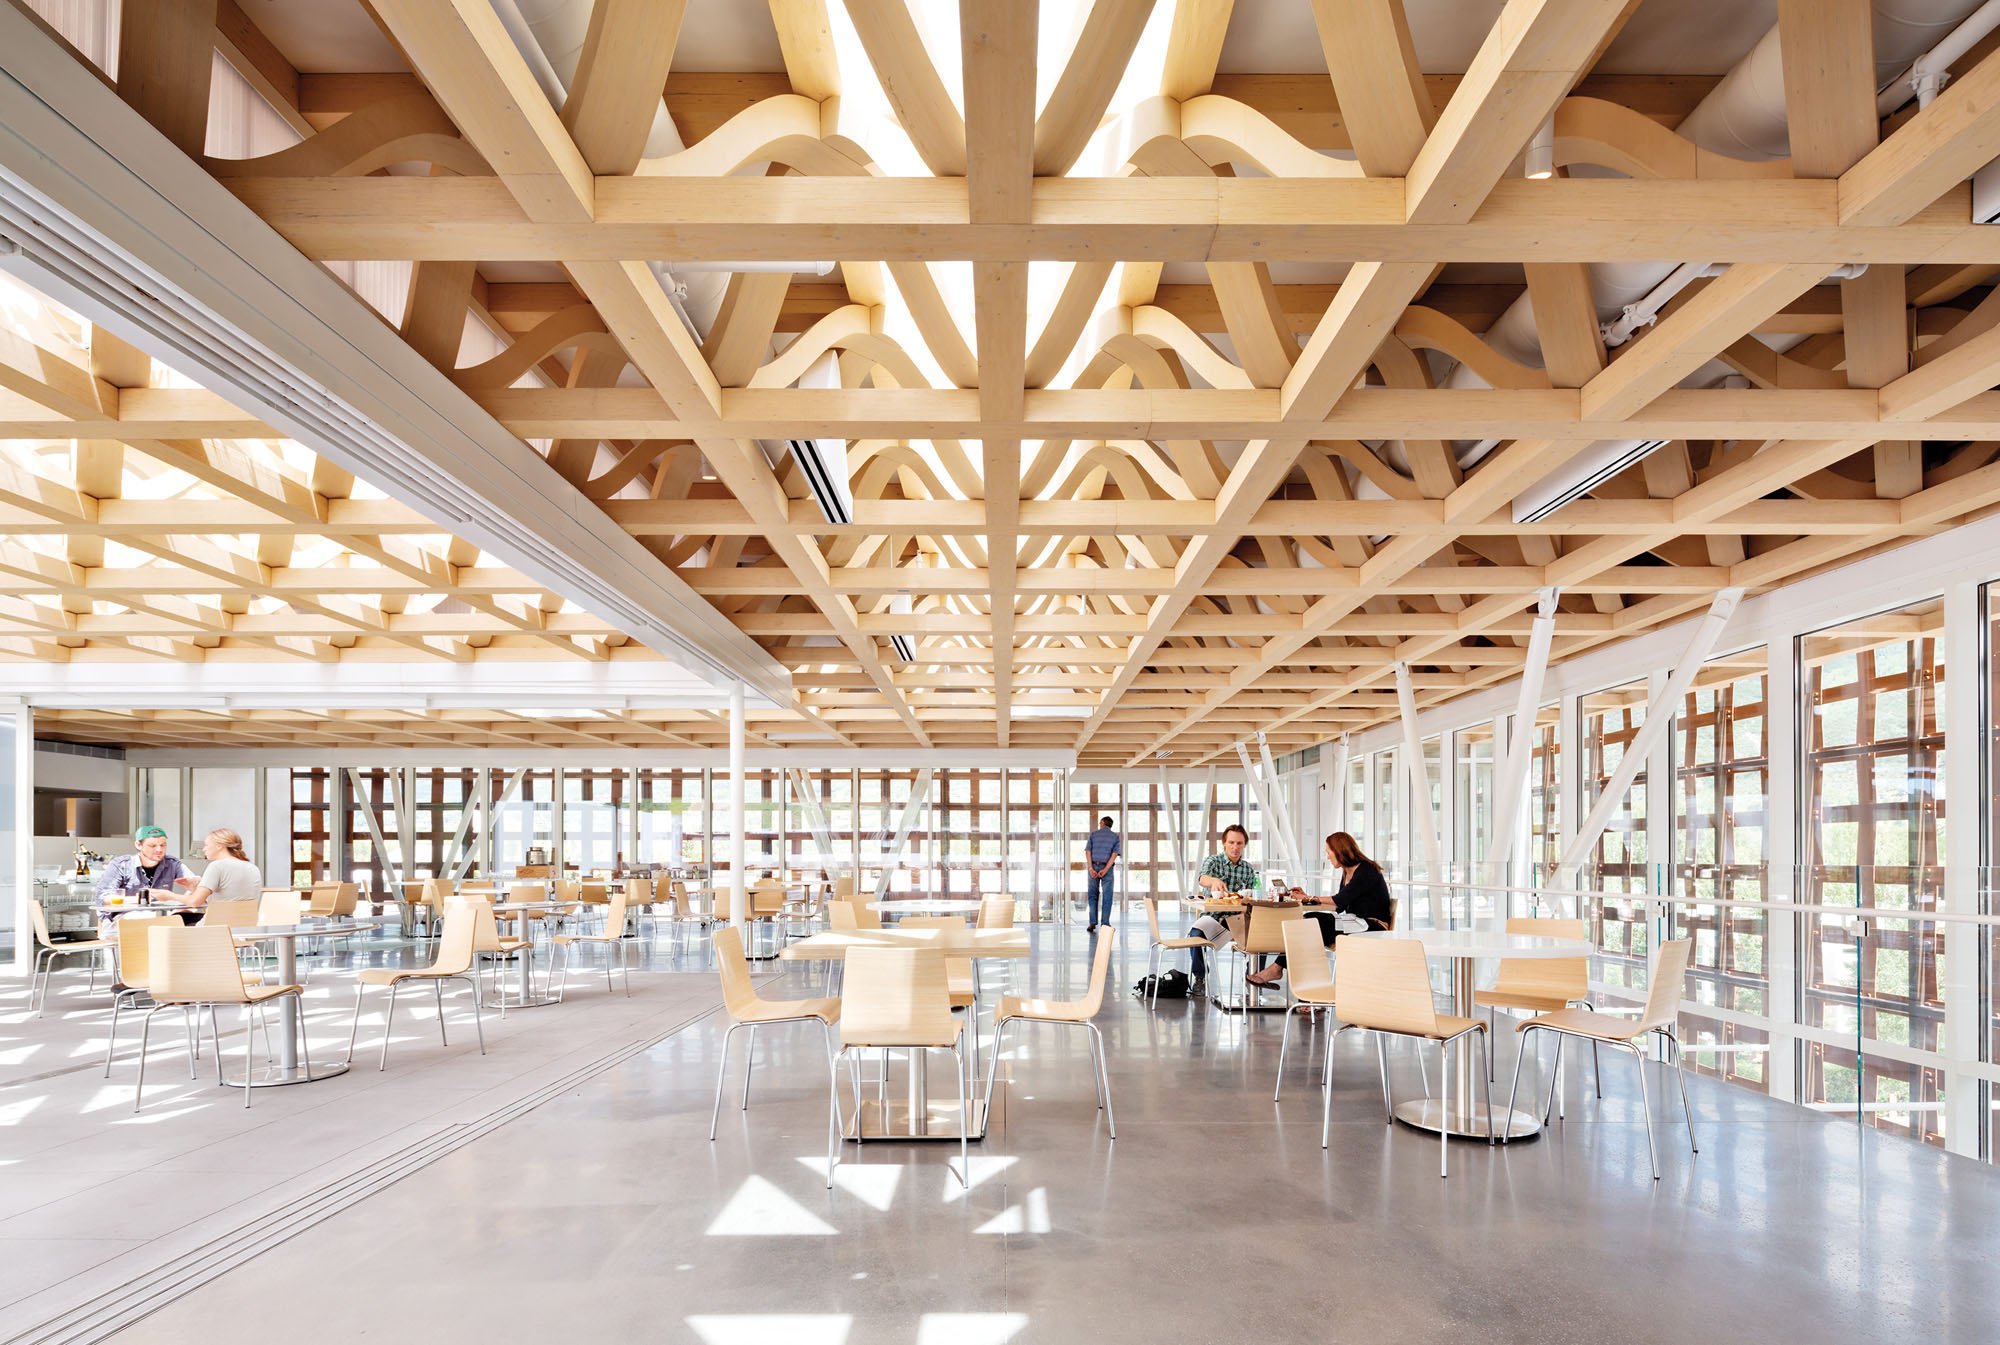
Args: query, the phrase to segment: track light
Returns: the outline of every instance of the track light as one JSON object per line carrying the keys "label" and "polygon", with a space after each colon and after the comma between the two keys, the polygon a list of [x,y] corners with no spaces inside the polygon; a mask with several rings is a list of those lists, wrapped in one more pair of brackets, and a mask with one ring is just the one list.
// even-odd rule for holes
{"label": "track light", "polygon": [[1527,146],[1524,159],[1524,176],[1529,179],[1544,180],[1554,177],[1554,133],[1553,118],[1544,121]]}

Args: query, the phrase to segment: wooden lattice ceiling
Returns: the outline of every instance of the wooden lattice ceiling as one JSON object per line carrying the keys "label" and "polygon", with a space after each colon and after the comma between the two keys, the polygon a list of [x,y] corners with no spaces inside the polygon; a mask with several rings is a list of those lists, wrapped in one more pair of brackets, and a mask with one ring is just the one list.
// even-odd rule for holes
{"label": "wooden lattice ceiling", "polygon": [[[1521,665],[1536,590],[1561,587],[1556,658],[1685,617],[1726,585],[1757,590],[1977,515],[1998,503],[2000,233],[1971,222],[1969,176],[2000,150],[2000,59],[1976,47],[1934,104],[1878,121],[1867,3],[1783,0],[1790,159],[1747,164],[1697,149],[1672,129],[1713,81],[1592,72],[1636,4],[1620,0],[1511,0],[1462,77],[1418,70],[1399,0],[1312,0],[1329,75],[1217,75],[1230,0],[1095,0],[1054,71],[1032,0],[960,0],[957,82],[921,30],[953,7],[909,0],[769,0],[786,72],[677,72],[678,0],[599,0],[569,97],[553,108],[485,0],[369,0],[409,70],[302,76],[229,0],[126,4],[127,101],[197,148],[215,44],[308,138],[291,150],[207,167],[308,257],[413,262],[404,334],[550,463],[794,672],[800,722],[859,747],[1073,746],[1092,763],[1209,762],[1260,730],[1282,751],[1393,716],[1392,665],[1407,663],[1421,704],[1509,678]],[[1,648],[76,656],[202,643],[89,550],[110,535],[239,592],[277,592],[292,531],[335,536],[385,579],[354,606],[316,597],[349,636],[244,617],[206,633],[282,656],[343,658],[389,641],[424,656],[487,658],[515,648],[640,657],[446,554],[393,545],[398,529],[435,531],[393,503],[284,477],[179,515],[106,493],[99,444],[216,467],[212,445],[262,428],[203,394],[151,390],[115,360],[79,372],[15,342],[6,390],[31,402],[0,435],[76,439],[75,474],[12,478],[0,505],[74,549],[9,565],[50,596]],[[1714,262],[1638,340],[1606,351],[1587,263]],[[646,262],[835,260],[827,279],[740,271],[703,340],[684,328]],[[1538,524],[1512,521],[1513,498],[1599,441],[1664,439],[1666,446]],[[855,518],[828,524],[791,461],[773,467],[756,440],[847,440]],[[1532,295],[1544,368],[1516,363],[1482,335],[1524,288]],[[495,359],[455,368],[468,307],[513,340]],[[396,609],[404,579],[469,608],[446,627]],[[687,149],[641,158],[662,93]],[[1553,118],[1553,178],[1524,180],[1522,149]],[[1747,388],[1677,387],[1719,358]],[[1473,369],[1488,390],[1437,387],[1450,365]],[[830,352],[840,387],[796,386]],[[206,531],[257,537],[218,555]]]}

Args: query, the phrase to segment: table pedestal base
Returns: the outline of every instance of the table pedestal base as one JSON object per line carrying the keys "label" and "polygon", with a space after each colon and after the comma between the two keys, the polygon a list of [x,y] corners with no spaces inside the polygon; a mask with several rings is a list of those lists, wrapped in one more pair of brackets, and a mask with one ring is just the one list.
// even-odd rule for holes
{"label": "table pedestal base", "polygon": [[[1454,1100],[1448,1116],[1437,1099],[1418,1099],[1400,1104],[1395,1109],[1396,1119],[1410,1126],[1434,1133],[1445,1132],[1455,1137],[1484,1140],[1488,1137],[1488,1107],[1476,1101],[1468,1106]],[[1542,1127],[1533,1114],[1495,1105],[1491,1110],[1493,1134],[1502,1141],[1538,1136]]]}
{"label": "table pedestal base", "polygon": [[1218,994],[1210,996],[1213,1006],[1226,1012],[1267,1013],[1284,1013],[1290,1006],[1289,998],[1281,991],[1275,992],[1275,997],[1267,999],[1259,992],[1247,990],[1242,993],[1226,996]]}
{"label": "table pedestal base", "polygon": [[[843,1132],[844,1139],[864,1142],[885,1141],[957,1141],[961,1138],[959,1106],[955,1098],[948,1100],[931,1100],[920,1115],[908,1102],[900,1100],[885,1102],[872,1099],[861,1102],[858,1118],[850,1115]],[[976,1098],[968,1101],[973,1126],[965,1137],[976,1140],[985,1138],[986,1110],[983,1102]]]}
{"label": "table pedestal base", "polygon": [[[289,1065],[274,1063],[255,1067],[250,1072],[250,1086],[254,1088],[275,1087],[316,1081],[344,1074],[350,1069],[348,1063],[315,1064],[309,1073],[303,1065]],[[244,1084],[244,1075],[225,1076],[224,1082],[227,1086],[241,1088]]]}

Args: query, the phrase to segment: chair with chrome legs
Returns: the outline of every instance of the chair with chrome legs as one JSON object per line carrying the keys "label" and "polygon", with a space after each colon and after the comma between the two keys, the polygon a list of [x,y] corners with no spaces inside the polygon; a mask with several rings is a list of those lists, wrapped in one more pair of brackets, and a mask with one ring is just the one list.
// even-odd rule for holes
{"label": "chair with chrome legs", "polygon": [[490,909],[467,902],[455,902],[445,909],[437,957],[430,966],[411,968],[365,968],[358,973],[356,1004],[347,1057],[352,1062],[366,986],[387,986],[390,990],[379,1069],[385,1069],[398,990],[403,983],[433,983],[441,1043],[448,1045],[442,1001],[443,982],[450,980],[462,981],[472,990],[473,1014],[482,1056],[485,1052],[478,985],[473,973],[475,935],[482,912],[490,920]]}
{"label": "chair with chrome legs", "polygon": [[1284,922],[1281,926],[1285,945],[1287,982],[1294,1002],[1286,1012],[1273,1100],[1280,1099],[1283,1074],[1293,1022],[1301,1010],[1334,1009],[1334,983],[1323,933],[1318,921],[1299,919]]}
{"label": "chair with chrome legs", "polygon": [[149,922],[149,989],[155,1004],[143,1020],[133,1110],[140,1111],[151,1020],[160,1010],[208,1006],[220,1080],[221,1048],[215,1010],[221,1004],[241,1005],[245,1011],[244,1106],[250,1106],[253,1087],[251,1019],[266,1003],[286,995],[300,996],[298,1027],[306,1078],[312,1074],[302,998],[302,986],[245,984],[233,935],[226,927],[186,926],[172,920]]}
{"label": "chair with chrome legs", "polygon": [[595,934],[576,933],[554,935],[554,943],[561,953],[561,964],[554,996],[559,1003],[563,1000],[572,947],[578,944],[602,945],[606,948],[605,972],[608,992],[612,989],[612,966],[614,955],[623,976],[626,996],[631,996],[629,972],[629,944],[624,935],[628,899],[626,891],[618,891],[610,897],[603,931]]}
{"label": "chair with chrome legs", "polygon": [[[976,1080],[979,1073],[980,1044],[978,1026],[978,1000],[979,990],[974,959],[964,956],[947,956],[945,960],[948,992],[953,1010],[965,1010],[971,1055],[971,1077]],[[898,930],[916,930],[930,928],[963,931],[970,927],[964,917],[945,915],[903,916],[898,923]]]}
{"label": "chair with chrome legs", "polygon": [[[1486,1024],[1478,1019],[1437,1013],[1432,995],[1425,948],[1414,940],[1352,935],[1335,940],[1334,970],[1339,989],[1338,1012],[1344,1024],[1339,1033],[1353,1028],[1376,1033],[1386,1118],[1392,1125],[1395,1118],[1387,1071],[1385,1035],[1399,1035],[1437,1044],[1440,1054],[1440,1111],[1450,1118],[1450,1072],[1446,1051],[1454,1046],[1463,1051],[1466,1038],[1475,1036],[1483,1050],[1487,1048]],[[1332,1049],[1328,1049],[1323,1070],[1323,1149],[1329,1146]],[[1440,1127],[1441,1149],[1440,1176],[1448,1176],[1449,1123]],[[1492,1140],[1490,1086],[1487,1082],[1488,1140]]]}
{"label": "chair with chrome legs", "polygon": [[[963,1048],[964,1025],[953,1016],[944,958],[935,948],[856,946],[846,950],[840,1049],[835,1061],[857,1050],[951,1050],[955,1058],[961,1137],[960,1183],[969,1190],[968,1066]],[[838,1158],[838,1091],[834,1091],[833,1138],[829,1146],[828,1182]],[[857,1137],[863,1124],[858,1076],[854,1082]]]}
{"label": "chair with chrome legs", "polygon": [[1108,1137],[1115,1139],[1115,1117],[1112,1110],[1105,1051],[1101,1032],[1092,1021],[1102,1006],[1116,930],[1102,929],[1094,955],[1089,985],[1080,999],[1065,1001],[1002,996],[995,1010],[995,1038],[984,1090],[983,1104],[989,1114],[1005,1029],[1013,1022],[1047,1023],[1084,1028],[1091,1051],[1098,1107],[1106,1112]]}
{"label": "chair with chrome legs", "polygon": [[[1533,1018],[1518,1025],[1522,1046],[1516,1064],[1509,1106],[1518,1090],[1521,1063],[1528,1053],[1527,1033],[1543,1030],[1556,1034],[1558,1054],[1565,1037],[1616,1046],[1631,1052],[1637,1062],[1642,1114],[1645,1121],[1653,1178],[1658,1181],[1660,1174],[1648,1093],[1645,1078],[1647,1059],[1639,1041],[1654,1033],[1672,1046],[1674,1074],[1679,1087],[1692,1153],[1698,1153],[1681,1062],[1681,1049],[1675,1031],[1692,941],[1681,939],[1660,943],[1644,1008],[1637,1020],[1576,1008],[1565,1008]],[[1553,1109],[1557,1071],[1551,1070],[1550,1102],[1543,1109],[1544,1125]]]}
{"label": "chair with chrome legs", "polygon": [[[1497,1009],[1506,1008],[1544,1014],[1570,1007],[1590,1008],[1588,957],[1580,956],[1572,958],[1503,958],[1499,962],[1492,987],[1474,992],[1474,1005],[1487,1008],[1489,1032],[1497,1033]],[[1504,927],[1507,934],[1584,941],[1589,937],[1584,919],[1530,917],[1509,917]],[[1598,1097],[1602,1097],[1596,1043],[1592,1044],[1592,1062]]]}
{"label": "chair with chrome legs", "polygon": [[[717,928],[711,937],[720,973],[725,1009],[732,1021],[721,1047],[714,1104],[712,1108],[710,1140],[715,1141],[731,1041],[740,1027],[750,1031],[740,1108],[747,1111],[758,1026],[811,1021],[820,1024],[830,1067],[830,1086],[834,1117],[831,1126],[830,1147],[837,1148],[839,1124],[837,1057],[832,1034],[834,1025],[841,1021],[842,1000],[829,998],[788,1001],[765,1000],[758,995],[752,983],[740,930],[726,926]],[[833,1157],[829,1157],[827,1185],[832,1186]]]}
{"label": "chair with chrome legs", "polygon": [[[139,910],[121,917],[114,926],[119,984],[115,991],[105,1057],[104,1078],[111,1075],[118,1027],[123,1011],[150,1002],[150,929],[157,920],[171,917],[169,912],[150,913]],[[190,1078],[195,1077],[195,1064],[199,1049],[199,1025],[190,1008],[186,1017]]]}
{"label": "chair with chrome legs", "polygon": [[1162,937],[1158,914],[1158,898],[1150,897],[1144,899],[1151,942],[1149,953],[1149,983],[1153,990],[1148,1007],[1156,1007],[1160,957],[1161,951],[1177,951],[1209,947],[1209,940],[1199,936]]}
{"label": "chair with chrome legs", "polygon": [[36,946],[31,994],[36,1016],[40,1017],[45,1006],[48,983],[56,958],[81,954],[91,954],[89,990],[94,990],[98,967],[97,953],[116,951],[116,942],[101,935],[92,939],[58,943],[53,940],[42,903],[38,900],[30,900],[30,915]]}

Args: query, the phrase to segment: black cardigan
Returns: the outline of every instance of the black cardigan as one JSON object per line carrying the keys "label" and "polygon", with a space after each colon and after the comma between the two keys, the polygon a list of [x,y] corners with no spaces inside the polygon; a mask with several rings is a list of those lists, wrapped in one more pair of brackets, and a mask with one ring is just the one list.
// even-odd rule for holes
{"label": "black cardigan", "polygon": [[1338,910],[1364,918],[1377,928],[1387,928],[1392,912],[1391,898],[1381,870],[1372,864],[1361,864],[1333,897]]}

